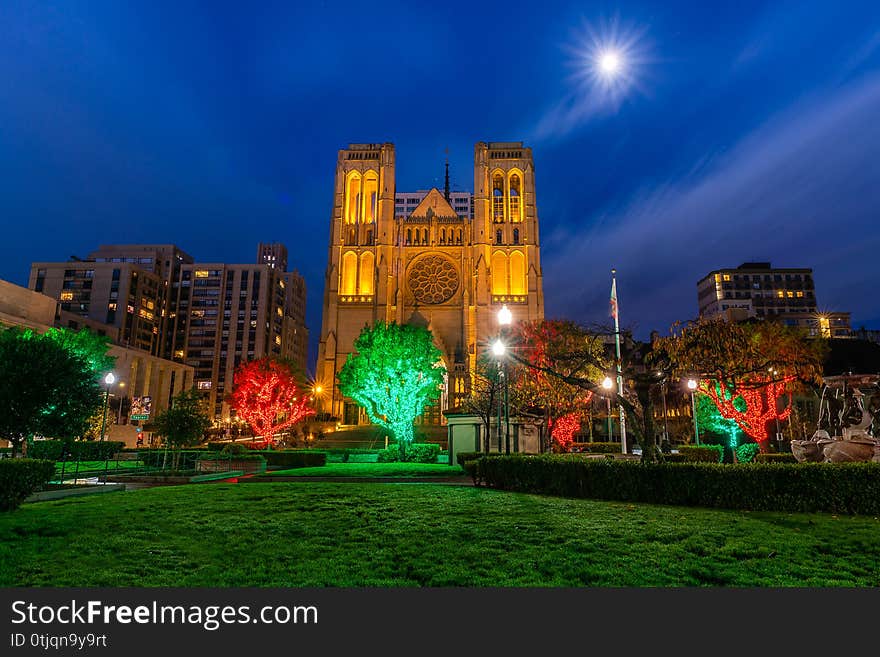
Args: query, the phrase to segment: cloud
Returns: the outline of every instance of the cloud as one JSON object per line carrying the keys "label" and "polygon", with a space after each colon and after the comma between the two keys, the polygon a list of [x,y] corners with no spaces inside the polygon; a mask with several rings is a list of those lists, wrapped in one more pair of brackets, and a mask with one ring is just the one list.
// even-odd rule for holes
{"label": "cloud", "polygon": [[574,316],[586,321],[606,320],[611,266],[618,268],[621,317],[625,324],[634,324],[642,338],[653,328],[664,332],[673,321],[697,315],[696,281],[711,270],[751,260],[772,261],[775,266],[813,266],[817,285],[817,299],[821,308],[853,312],[853,322],[880,316],[880,297],[876,292],[876,259],[880,249],[880,157],[880,79],[880,75],[823,96],[802,101],[750,133],[728,152],[707,157],[687,175],[637,191],[622,208],[591,216],[583,226],[561,226],[544,240],[542,252],[548,315]]}

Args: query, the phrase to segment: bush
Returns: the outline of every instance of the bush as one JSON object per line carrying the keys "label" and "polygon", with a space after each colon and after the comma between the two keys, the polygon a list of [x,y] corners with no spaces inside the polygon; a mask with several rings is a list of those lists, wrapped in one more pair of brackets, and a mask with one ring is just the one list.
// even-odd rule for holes
{"label": "bush", "polygon": [[230,455],[244,455],[248,453],[248,449],[245,445],[237,443],[228,443],[223,446],[224,447],[220,450],[221,454]]}
{"label": "bush", "polygon": [[327,453],[319,451],[271,451],[260,454],[265,458],[268,466],[280,466],[292,468],[299,467],[317,467],[326,465],[327,459]]}
{"label": "bush", "polygon": [[469,461],[473,461],[487,455],[483,452],[460,452],[456,454],[456,460],[459,466],[465,468],[465,463]]}
{"label": "bush", "polygon": [[685,454],[677,453],[671,453],[667,454],[663,454],[662,458],[663,462],[677,463],[681,463],[686,462],[687,458]]}
{"label": "bush", "polygon": [[55,461],[68,460],[93,461],[106,460],[123,450],[125,443],[116,441],[76,441],[43,440],[34,442],[28,446],[28,457],[35,459],[49,459]]}
{"label": "bush", "polygon": [[10,511],[16,508],[31,494],[43,488],[54,474],[55,464],[53,460],[25,458],[19,459],[3,458],[0,462],[0,511]]}
{"label": "bush", "polygon": [[576,453],[583,453],[606,454],[621,453],[621,446],[619,442],[574,442],[571,446],[571,452]]}
{"label": "bush", "polygon": [[737,460],[742,463],[749,463],[754,461],[755,457],[760,452],[760,446],[756,443],[745,443],[735,448],[736,456]]}
{"label": "bush", "polygon": [[206,445],[207,451],[219,451],[223,450],[228,443],[221,442],[217,441],[209,441]]}
{"label": "bush", "polygon": [[789,453],[758,453],[755,457],[754,462],[759,463],[797,463],[797,461],[793,454]]}
{"label": "bush", "polygon": [[[429,443],[413,443],[406,446],[404,462],[431,463],[436,463],[439,454],[441,450],[440,445]],[[387,449],[379,451],[378,462],[396,462],[400,461],[400,457],[398,444],[390,444]]]}
{"label": "bush", "polygon": [[704,445],[700,446],[688,445],[679,446],[679,454],[684,455],[685,462],[722,463],[724,456],[724,446],[720,445]]}
{"label": "bush", "polygon": [[782,512],[821,512],[876,515],[880,512],[880,463],[723,464],[715,463],[646,463],[605,459],[590,460],[543,455],[539,456],[503,456],[469,461],[475,482],[504,490],[616,501]]}

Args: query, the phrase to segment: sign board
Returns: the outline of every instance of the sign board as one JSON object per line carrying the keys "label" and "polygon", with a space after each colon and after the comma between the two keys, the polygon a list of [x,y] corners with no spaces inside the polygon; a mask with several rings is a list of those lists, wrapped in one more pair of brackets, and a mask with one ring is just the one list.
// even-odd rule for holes
{"label": "sign board", "polygon": [[149,396],[145,396],[141,397],[133,397],[132,400],[130,410],[130,420],[148,420],[151,414],[152,398]]}

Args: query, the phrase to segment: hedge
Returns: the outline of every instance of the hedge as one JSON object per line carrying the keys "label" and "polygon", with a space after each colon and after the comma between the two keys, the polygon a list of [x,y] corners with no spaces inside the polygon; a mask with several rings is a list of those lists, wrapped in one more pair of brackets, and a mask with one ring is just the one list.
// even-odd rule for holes
{"label": "hedge", "polygon": [[314,467],[326,465],[327,459],[327,454],[323,452],[313,451],[269,451],[265,452],[261,452],[260,456],[264,457],[268,466],[301,467]]}
{"label": "hedge", "polygon": [[754,462],[759,463],[797,463],[797,460],[792,453],[758,453],[755,457]]}
{"label": "hedge", "polygon": [[724,456],[724,446],[720,445],[704,445],[700,446],[690,445],[683,445],[678,448],[678,453],[684,455],[684,461],[689,462],[722,463]]}
{"label": "hedge", "polygon": [[125,443],[116,441],[79,441],[41,440],[28,445],[28,457],[35,459],[49,459],[55,461],[64,460],[64,455],[69,460],[96,461],[109,459],[124,448]]}
{"label": "hedge", "polygon": [[760,446],[756,443],[744,443],[744,444],[737,446],[734,451],[735,451],[737,460],[742,463],[749,463],[754,461],[756,456],[760,450]]}
{"label": "hedge", "polygon": [[[406,446],[404,462],[435,463],[441,450],[439,444],[428,443],[413,443]],[[397,444],[389,444],[389,448],[379,451],[378,462],[395,462],[400,461],[399,449]]]}
{"label": "hedge", "polygon": [[16,508],[31,494],[43,488],[55,473],[55,462],[47,459],[18,458],[14,459],[5,458],[0,460],[0,511],[10,511]]}
{"label": "hedge", "polygon": [[575,442],[571,444],[571,452],[576,453],[592,453],[596,454],[601,453],[606,454],[621,453],[621,446],[619,442]]}
{"label": "hedge", "polygon": [[880,464],[871,462],[832,464],[826,463],[768,464],[668,463],[642,463],[608,459],[582,460],[550,455],[536,456],[504,456],[473,461],[472,475],[476,483],[504,490],[582,498],[688,506],[697,506],[759,511],[798,512],[821,512],[874,515],[880,514]]}

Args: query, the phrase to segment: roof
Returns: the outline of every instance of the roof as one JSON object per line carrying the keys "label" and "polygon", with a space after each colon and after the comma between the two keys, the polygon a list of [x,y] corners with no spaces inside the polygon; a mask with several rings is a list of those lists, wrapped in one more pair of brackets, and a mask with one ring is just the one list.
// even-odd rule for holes
{"label": "roof", "polygon": [[446,200],[441,192],[435,187],[431,189],[409,216],[411,217],[426,218],[438,217],[443,218],[459,218],[459,216],[452,207]]}

